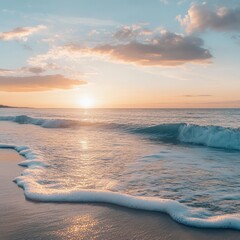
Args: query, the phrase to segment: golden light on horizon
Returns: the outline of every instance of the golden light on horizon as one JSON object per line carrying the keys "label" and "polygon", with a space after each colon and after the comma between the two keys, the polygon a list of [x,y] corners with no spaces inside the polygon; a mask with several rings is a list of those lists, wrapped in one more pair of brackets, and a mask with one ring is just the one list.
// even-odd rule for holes
{"label": "golden light on horizon", "polygon": [[82,108],[93,108],[95,105],[95,99],[93,97],[89,96],[85,96],[81,97],[78,101],[78,105]]}

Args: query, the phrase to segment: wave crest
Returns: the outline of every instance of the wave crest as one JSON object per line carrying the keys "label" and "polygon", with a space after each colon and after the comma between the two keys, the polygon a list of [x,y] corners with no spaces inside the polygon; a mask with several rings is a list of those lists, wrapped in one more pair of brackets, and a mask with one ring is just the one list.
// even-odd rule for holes
{"label": "wave crest", "polygon": [[134,133],[144,134],[156,140],[160,140],[175,143],[184,143],[202,145],[210,147],[222,148],[232,150],[240,150],[240,129],[228,128],[217,126],[203,126],[192,124],[180,123],[175,124],[163,124],[147,127],[143,127],[135,129]]}
{"label": "wave crest", "polygon": [[20,115],[18,116],[2,116],[0,117],[0,121],[10,121],[15,122],[21,124],[31,124],[39,126],[46,128],[68,128],[81,125],[81,122],[76,120],[66,119],[52,119],[36,118],[30,117],[26,115]]}
{"label": "wave crest", "polygon": [[226,128],[218,126],[205,126],[193,125],[185,124],[180,126],[179,131],[178,139],[182,142],[187,143],[191,143],[203,145],[211,147],[223,148],[228,149],[236,150],[240,150],[240,129]]}

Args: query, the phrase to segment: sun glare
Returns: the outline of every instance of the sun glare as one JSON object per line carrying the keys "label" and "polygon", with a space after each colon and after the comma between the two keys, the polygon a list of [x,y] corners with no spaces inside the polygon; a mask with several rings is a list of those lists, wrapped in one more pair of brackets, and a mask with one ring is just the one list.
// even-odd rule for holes
{"label": "sun glare", "polygon": [[90,108],[94,107],[95,103],[95,102],[94,98],[93,98],[89,96],[85,96],[79,99],[79,105],[83,108]]}

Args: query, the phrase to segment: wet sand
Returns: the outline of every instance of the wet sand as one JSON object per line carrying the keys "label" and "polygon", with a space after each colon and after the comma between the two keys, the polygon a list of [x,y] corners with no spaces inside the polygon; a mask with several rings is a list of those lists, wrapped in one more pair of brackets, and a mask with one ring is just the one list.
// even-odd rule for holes
{"label": "wet sand", "polygon": [[16,151],[5,149],[0,149],[0,240],[31,239],[107,239],[160,239],[169,240],[178,239],[191,240],[189,239],[199,240],[212,239],[233,240],[240,239],[240,231],[217,229],[213,230],[209,229],[201,229],[188,227],[174,222],[168,215],[155,212],[140,211],[111,205],[101,204],[68,204],[38,203],[29,201],[25,199],[22,189],[17,187],[12,180],[24,170],[16,164],[24,159]]}

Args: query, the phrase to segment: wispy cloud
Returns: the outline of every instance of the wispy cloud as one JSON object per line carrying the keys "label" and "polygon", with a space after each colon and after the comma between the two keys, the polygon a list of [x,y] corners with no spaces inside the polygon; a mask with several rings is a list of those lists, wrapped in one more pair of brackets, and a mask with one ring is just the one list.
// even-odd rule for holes
{"label": "wispy cloud", "polygon": [[19,70],[26,72],[37,74],[39,74],[45,72],[46,70],[40,67],[23,67]]}
{"label": "wispy cloud", "polygon": [[0,69],[0,76],[6,76],[14,74],[16,71],[11,69]]}
{"label": "wispy cloud", "polygon": [[210,97],[213,95],[205,94],[198,94],[192,95],[188,94],[190,95],[186,94],[188,95],[183,95],[183,97],[191,98],[196,97]]}
{"label": "wispy cloud", "polygon": [[144,37],[149,36],[153,34],[153,31],[152,31],[147,28],[142,26],[143,25],[137,24],[133,24],[135,25],[125,25],[120,28],[115,32],[113,33],[113,37],[118,40],[121,41],[128,41],[137,39],[139,37]]}
{"label": "wispy cloud", "polygon": [[58,68],[58,67],[55,62],[57,62],[59,60],[63,60],[67,61],[71,60],[75,60],[84,56],[80,52],[80,48],[72,44],[68,45],[60,46],[56,46],[48,50],[46,53],[40,54],[30,58],[27,63],[31,66],[42,67],[40,68],[48,69]]}
{"label": "wispy cloud", "polygon": [[5,32],[1,32],[0,35],[0,40],[6,41],[15,40],[21,40],[26,41],[29,36],[33,34],[42,30],[47,29],[47,27],[43,25],[37,25],[39,26],[31,27],[18,27],[10,31]]}
{"label": "wispy cloud", "polygon": [[191,33],[195,32],[204,31],[210,29],[216,31],[230,32],[235,31],[240,31],[240,7],[233,8],[221,7],[215,8],[205,3],[201,4],[196,4],[192,5],[188,11],[187,15],[183,17],[179,15],[177,18],[181,25],[185,27],[187,32]]}
{"label": "wispy cloud", "polygon": [[170,3],[169,2],[168,0],[159,0],[160,2],[166,5]]}
{"label": "wispy cloud", "polygon": [[[25,66],[27,67],[23,67],[15,69],[0,69],[0,76],[11,76],[16,75],[20,76],[18,75],[35,74],[40,74],[46,71],[47,71],[47,69],[41,67],[31,66]],[[50,68],[49,66],[48,70],[49,68]]]}
{"label": "wispy cloud", "polygon": [[45,91],[57,89],[70,89],[75,87],[87,83],[83,80],[75,80],[67,78],[61,75],[48,75],[38,76],[34,75],[34,76],[21,77],[5,76],[0,76],[0,91],[11,92],[24,92],[41,91]]}

